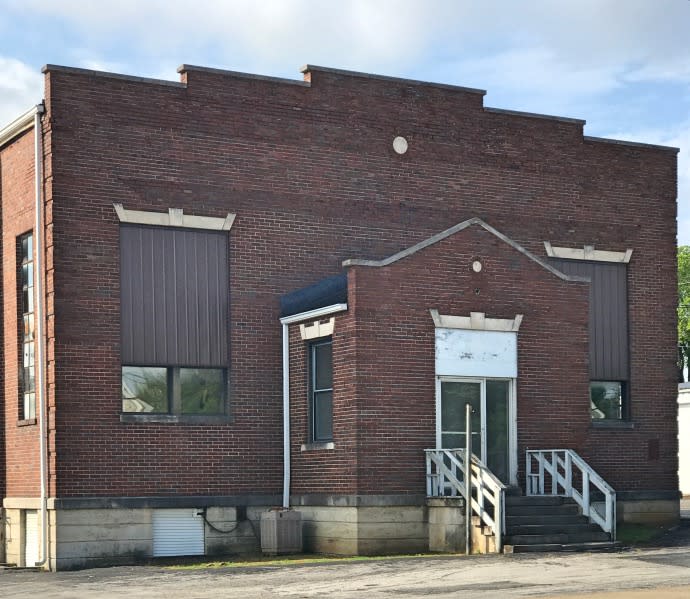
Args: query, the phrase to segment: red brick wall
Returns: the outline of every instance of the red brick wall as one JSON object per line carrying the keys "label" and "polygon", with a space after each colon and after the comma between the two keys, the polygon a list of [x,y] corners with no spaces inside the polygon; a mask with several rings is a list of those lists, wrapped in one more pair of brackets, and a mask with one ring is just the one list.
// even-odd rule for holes
{"label": "red brick wall", "polygon": [[4,442],[0,454],[0,480],[6,479],[5,485],[0,484],[0,491],[4,491],[3,496],[37,496],[39,492],[39,441],[37,424],[18,425],[22,414],[22,401],[19,394],[20,330],[18,295],[17,237],[34,229],[34,131],[28,131],[0,150],[0,191],[2,195],[2,285],[3,308],[2,331],[3,338],[2,359],[2,390]]}
{"label": "red brick wall", "polygon": [[[514,318],[518,313],[524,316],[518,335],[518,374],[517,397],[518,455],[523,456],[525,448],[581,447],[590,426],[587,358],[588,284],[564,281],[478,226],[473,226],[413,255],[384,268],[352,267],[356,274],[357,370],[360,404],[359,485],[361,492],[424,492],[423,449],[435,447],[435,328],[429,309],[438,309],[441,314],[469,316],[470,312],[483,312],[490,318]],[[481,273],[474,273],[470,266],[476,258],[484,264]]]}
{"label": "red brick wall", "polygon": [[[50,130],[53,142],[51,197],[54,229],[57,416],[58,496],[280,492],[282,468],[281,365],[277,299],[283,293],[337,272],[343,258],[381,258],[475,215],[542,256],[542,240],[578,248],[590,243],[609,250],[636,249],[630,273],[632,359],[634,432],[612,434],[628,449],[628,440],[652,436],[661,440],[661,461],[649,467],[650,478],[623,476],[627,485],[674,488],[674,333],[675,157],[672,152],[584,141],[580,124],[483,112],[480,94],[314,71],[311,87],[195,71],[184,74],[185,88],[54,70],[47,75]],[[223,216],[229,211],[238,213],[230,238],[232,424],[215,426],[120,424],[119,300],[118,225],[112,203],[121,201],[126,208],[164,211],[173,206],[191,214]],[[410,152],[400,157],[390,148],[394,135],[407,136]],[[363,433],[374,424],[370,413],[357,424]],[[403,490],[404,484],[388,480],[385,488]],[[343,474],[342,489],[352,489],[351,478]],[[359,454],[360,483],[368,485]],[[385,378],[380,384],[388,390],[394,382]],[[418,435],[426,424],[416,422]],[[648,405],[654,396],[654,416]]]}

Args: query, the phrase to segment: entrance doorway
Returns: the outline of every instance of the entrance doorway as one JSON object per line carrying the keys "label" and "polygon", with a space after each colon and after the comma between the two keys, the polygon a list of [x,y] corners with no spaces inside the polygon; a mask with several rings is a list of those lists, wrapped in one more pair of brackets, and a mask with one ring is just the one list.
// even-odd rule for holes
{"label": "entrance doorway", "polygon": [[436,442],[438,448],[464,448],[466,444],[466,403],[470,404],[473,410],[471,418],[472,440],[472,450],[504,484],[516,484],[517,465],[516,459],[514,379],[437,377],[437,419]]}

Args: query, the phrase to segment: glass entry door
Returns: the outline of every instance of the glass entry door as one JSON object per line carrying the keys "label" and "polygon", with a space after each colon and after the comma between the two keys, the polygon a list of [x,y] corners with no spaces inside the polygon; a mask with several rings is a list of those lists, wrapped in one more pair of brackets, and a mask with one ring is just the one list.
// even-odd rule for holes
{"label": "glass entry door", "polygon": [[466,448],[466,403],[471,404],[473,411],[471,417],[472,439],[472,450],[503,483],[510,484],[511,480],[510,439],[511,395],[512,381],[508,379],[451,379],[443,377],[438,379],[437,400],[437,446],[441,448]]}

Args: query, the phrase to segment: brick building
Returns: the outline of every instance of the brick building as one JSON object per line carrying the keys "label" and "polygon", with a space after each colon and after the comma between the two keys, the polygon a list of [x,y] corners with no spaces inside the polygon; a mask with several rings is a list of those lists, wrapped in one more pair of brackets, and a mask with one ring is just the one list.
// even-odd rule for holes
{"label": "brick building", "polygon": [[2,274],[0,457],[4,561],[24,565],[45,560],[56,569],[174,554],[255,551],[257,516],[271,506],[290,505],[302,513],[306,549],[342,554],[428,549],[430,522],[424,449],[463,447],[465,440],[464,405],[472,404],[474,453],[505,486],[526,488],[526,451],[571,448],[617,492],[618,520],[678,518],[675,345],[676,149],[583,136],[584,121],[484,107],[480,90],[308,66],[302,82],[183,65],[179,83],[47,65],[44,102],[0,131]]}

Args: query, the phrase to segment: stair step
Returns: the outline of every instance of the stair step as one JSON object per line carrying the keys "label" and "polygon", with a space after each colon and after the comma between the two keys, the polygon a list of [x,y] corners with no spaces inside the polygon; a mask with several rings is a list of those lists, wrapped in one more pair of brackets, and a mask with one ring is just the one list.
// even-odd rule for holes
{"label": "stair step", "polygon": [[514,514],[510,512],[506,514],[506,523],[510,525],[564,525],[585,524],[589,524],[589,519],[578,513],[552,513],[543,515],[539,514]]}
{"label": "stair step", "polygon": [[505,540],[505,544],[516,545],[535,545],[539,546],[553,544],[569,545],[581,543],[598,542],[606,542],[611,540],[608,534],[600,530],[599,532],[594,531],[590,531],[570,533],[532,534],[527,535],[521,534],[515,534],[507,536]]}
{"label": "stair step", "polygon": [[534,506],[557,505],[576,505],[573,499],[559,496],[516,496],[505,496],[505,503],[506,507],[519,506]]}
{"label": "stair step", "polygon": [[531,522],[529,523],[507,526],[506,535],[513,535],[548,534],[558,534],[563,533],[568,534],[573,533],[600,532],[601,528],[597,525],[588,523],[585,521],[569,524],[544,524]]}
{"label": "stair step", "polygon": [[580,515],[579,507],[575,504],[565,504],[551,505],[547,504],[545,505],[512,505],[506,508],[506,514],[511,517],[514,516],[530,516],[540,518],[545,516],[568,515]]}
{"label": "stair step", "polygon": [[608,542],[593,542],[583,543],[561,544],[518,545],[504,544],[504,553],[546,552],[607,552],[614,551],[620,548],[621,544],[617,542],[606,541]]}

